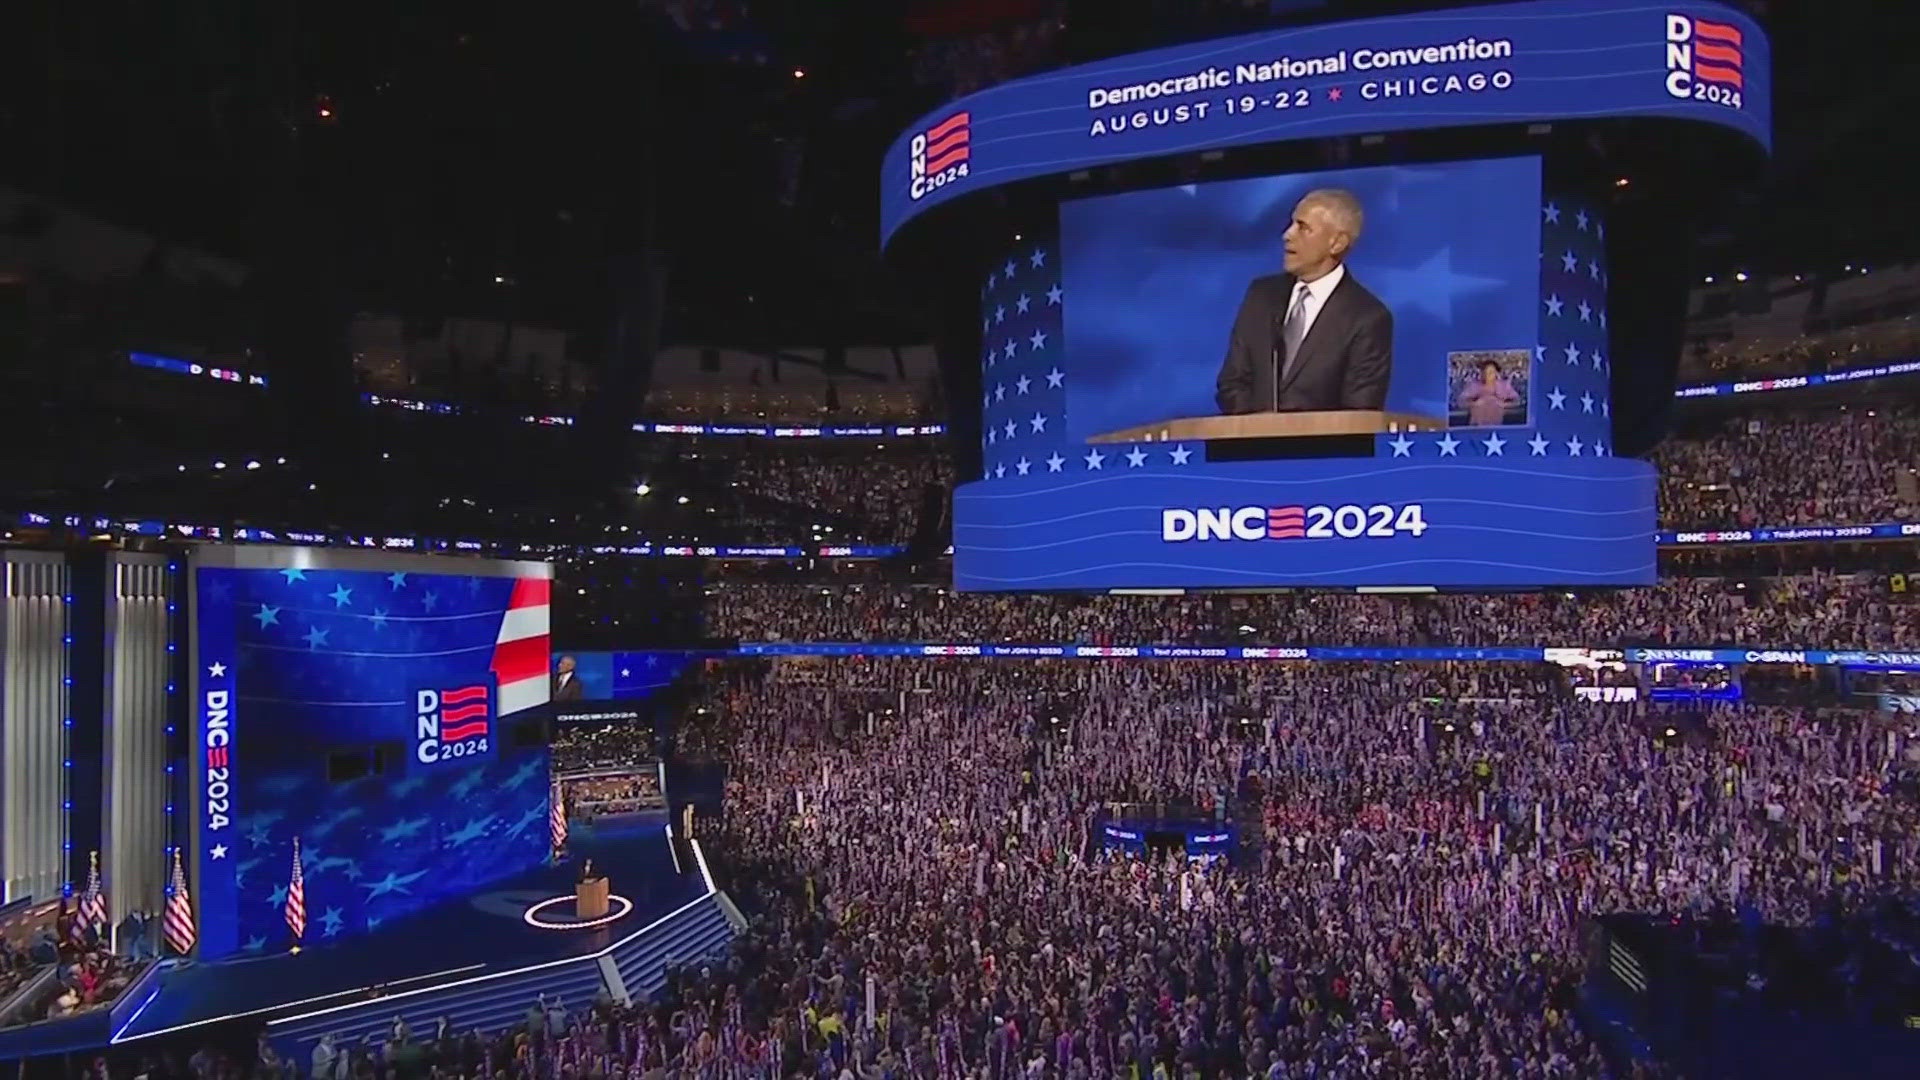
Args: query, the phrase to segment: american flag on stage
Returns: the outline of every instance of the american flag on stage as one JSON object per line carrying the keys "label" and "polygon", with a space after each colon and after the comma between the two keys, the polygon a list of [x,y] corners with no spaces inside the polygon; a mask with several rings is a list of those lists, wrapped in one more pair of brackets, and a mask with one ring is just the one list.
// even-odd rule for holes
{"label": "american flag on stage", "polygon": [[100,872],[98,850],[91,852],[90,860],[91,864],[88,884],[79,905],[80,921],[98,932],[103,932],[108,920],[107,907]]}
{"label": "american flag on stage", "polygon": [[169,884],[163,931],[166,942],[176,953],[184,955],[190,952],[194,946],[197,938],[192,909],[178,849],[174,853],[172,876]]}
{"label": "american flag on stage", "polygon": [[286,921],[297,944],[303,938],[306,925],[305,891],[299,840],[296,836],[293,847],[293,861],[285,908]]}
{"label": "american flag on stage", "polygon": [[568,835],[567,817],[560,785],[556,784],[551,788],[550,803],[550,829],[552,848],[557,853],[565,848]]}

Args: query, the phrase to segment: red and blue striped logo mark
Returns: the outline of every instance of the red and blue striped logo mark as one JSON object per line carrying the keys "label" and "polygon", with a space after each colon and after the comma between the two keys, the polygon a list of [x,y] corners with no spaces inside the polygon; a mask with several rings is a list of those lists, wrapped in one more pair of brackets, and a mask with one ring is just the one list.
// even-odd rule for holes
{"label": "red and blue striped logo mark", "polygon": [[484,737],[489,733],[490,704],[487,685],[478,684],[460,688],[441,691],[440,739],[443,744]]}
{"label": "red and blue striped logo mark", "polygon": [[1701,19],[1670,12],[1666,17],[1666,86],[1670,95],[1677,98],[1736,108],[1742,107],[1744,86],[1744,35],[1740,27],[1734,24]]}
{"label": "red and blue striped logo mark", "polygon": [[969,175],[971,151],[971,112],[961,111],[951,115],[912,137],[909,147],[909,196],[916,201],[942,186]]}
{"label": "red and blue striped logo mark", "polygon": [[1302,538],[1306,535],[1304,507],[1297,505],[1275,507],[1268,509],[1267,534],[1268,539],[1281,539]]}

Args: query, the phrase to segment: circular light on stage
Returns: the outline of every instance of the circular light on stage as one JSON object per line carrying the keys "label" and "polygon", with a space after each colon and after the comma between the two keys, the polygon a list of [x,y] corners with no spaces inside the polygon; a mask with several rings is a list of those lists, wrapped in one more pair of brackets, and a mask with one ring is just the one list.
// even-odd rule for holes
{"label": "circular light on stage", "polygon": [[632,902],[623,896],[609,895],[608,899],[611,909],[607,914],[594,919],[579,920],[540,916],[541,912],[556,905],[574,902],[576,897],[569,894],[542,900],[528,907],[524,912],[523,919],[529,925],[542,930],[560,931],[586,929],[602,926],[617,920],[629,914],[633,908]]}

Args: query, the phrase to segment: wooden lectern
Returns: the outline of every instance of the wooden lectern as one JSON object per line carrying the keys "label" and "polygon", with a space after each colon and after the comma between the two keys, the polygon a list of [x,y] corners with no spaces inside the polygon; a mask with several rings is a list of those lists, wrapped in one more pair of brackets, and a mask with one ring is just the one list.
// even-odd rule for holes
{"label": "wooden lectern", "polygon": [[1335,411],[1270,412],[1173,419],[1092,436],[1090,443],[1118,443],[1348,436],[1446,430],[1447,419],[1371,410],[1339,410]]}
{"label": "wooden lectern", "polygon": [[599,919],[609,912],[609,890],[608,881],[605,876],[593,876],[580,879],[576,886],[575,917],[581,920]]}

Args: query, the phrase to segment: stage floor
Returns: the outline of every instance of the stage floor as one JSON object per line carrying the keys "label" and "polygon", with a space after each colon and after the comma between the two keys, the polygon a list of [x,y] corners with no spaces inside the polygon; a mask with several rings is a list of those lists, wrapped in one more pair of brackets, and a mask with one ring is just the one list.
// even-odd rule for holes
{"label": "stage floor", "polygon": [[[708,888],[697,867],[688,863],[676,872],[662,814],[645,824],[571,837],[569,862],[531,871],[502,881],[484,893],[443,904],[351,941],[302,951],[185,965],[167,973],[155,998],[114,1039],[119,1042],[243,1016],[267,1016],[295,1005],[314,1006],[319,999],[382,985],[401,990],[594,953],[705,894]],[[557,896],[570,896],[581,859],[591,859],[596,873],[606,874],[613,892],[632,901],[632,910],[613,922],[590,929],[559,931],[531,927],[523,917],[530,905]]]}

